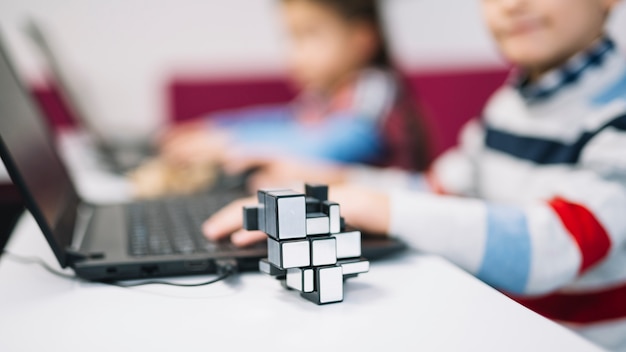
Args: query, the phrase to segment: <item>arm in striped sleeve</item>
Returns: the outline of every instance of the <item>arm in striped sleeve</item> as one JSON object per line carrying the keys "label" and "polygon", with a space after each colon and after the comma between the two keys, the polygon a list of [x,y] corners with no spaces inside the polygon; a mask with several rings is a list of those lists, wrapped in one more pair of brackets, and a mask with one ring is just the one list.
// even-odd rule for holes
{"label": "arm in striped sleeve", "polygon": [[546,197],[527,204],[513,205],[491,203],[476,199],[418,194],[394,193],[391,202],[391,233],[404,237],[418,249],[444,256],[494,287],[514,294],[539,295],[554,291],[566,285],[606,259],[626,242],[626,155],[623,151],[626,144],[626,132],[608,128],[593,138],[582,152],[580,167],[563,170],[558,182],[553,184]]}

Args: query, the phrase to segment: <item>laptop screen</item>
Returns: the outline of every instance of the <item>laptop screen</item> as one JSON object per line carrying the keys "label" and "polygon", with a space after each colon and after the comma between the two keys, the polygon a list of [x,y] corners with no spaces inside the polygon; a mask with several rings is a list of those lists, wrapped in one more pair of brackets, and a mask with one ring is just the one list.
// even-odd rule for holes
{"label": "laptop screen", "polygon": [[92,125],[89,118],[87,118],[87,110],[83,108],[67,81],[63,72],[62,66],[57,58],[49,41],[43,30],[35,19],[31,19],[26,22],[25,30],[27,35],[39,51],[47,78],[55,89],[57,89],[63,102],[67,107],[80,125],[91,133],[93,138],[96,138],[98,143],[105,143],[105,138],[99,134],[99,130]]}
{"label": "laptop screen", "polygon": [[52,135],[37,106],[20,81],[3,44],[0,40],[0,154],[12,179],[23,195],[29,209],[38,222],[62,265],[65,265],[64,249],[70,245],[72,237],[78,197],[70,178],[54,146]]}
{"label": "laptop screen", "polygon": [[123,140],[117,139],[113,136],[107,136],[94,122],[95,116],[90,115],[89,110],[78,97],[76,90],[69,83],[66,72],[51,40],[45,29],[36,18],[30,18],[26,23],[24,29],[27,36],[38,50],[49,85],[55,88],[65,106],[69,109],[76,121],[83,130],[87,132],[99,150],[111,165],[115,171],[124,173],[137,167],[154,152],[151,139],[138,138],[134,140]]}

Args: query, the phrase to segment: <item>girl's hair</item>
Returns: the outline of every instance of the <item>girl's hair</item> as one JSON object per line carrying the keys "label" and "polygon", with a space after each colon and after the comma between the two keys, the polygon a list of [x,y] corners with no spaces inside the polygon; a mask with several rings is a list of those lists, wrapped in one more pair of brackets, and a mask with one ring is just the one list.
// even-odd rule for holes
{"label": "girl's hair", "polygon": [[363,22],[371,25],[379,38],[379,45],[377,51],[368,64],[384,68],[392,68],[392,63],[390,58],[389,51],[385,38],[381,14],[377,0],[282,0],[282,2],[287,3],[295,1],[306,1],[324,6],[331,9],[341,17],[348,21]]}
{"label": "girl's hair", "polygon": [[320,5],[333,10],[340,16],[348,21],[363,22],[371,25],[379,39],[378,48],[368,64],[391,72],[399,79],[397,112],[401,117],[400,121],[385,121],[389,123],[401,123],[401,129],[405,131],[404,141],[391,140],[389,142],[403,145],[404,152],[408,153],[408,157],[400,158],[405,160],[400,167],[419,171],[427,170],[431,160],[429,148],[430,143],[425,126],[425,121],[422,113],[415,102],[409,84],[396,68],[391,58],[389,47],[386,39],[385,28],[378,0],[282,0],[282,2],[301,1],[306,1]]}

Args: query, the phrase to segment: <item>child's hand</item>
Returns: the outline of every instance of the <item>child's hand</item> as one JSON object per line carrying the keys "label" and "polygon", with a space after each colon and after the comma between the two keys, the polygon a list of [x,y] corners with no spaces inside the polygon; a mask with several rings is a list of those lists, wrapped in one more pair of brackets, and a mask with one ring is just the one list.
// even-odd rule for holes
{"label": "child's hand", "polygon": [[344,186],[329,187],[329,199],[340,204],[341,213],[348,224],[362,231],[373,234],[388,235],[390,226],[390,200],[387,194],[368,188],[352,186],[348,185]]}
{"label": "child's hand", "polygon": [[203,225],[203,234],[210,240],[217,241],[230,236],[232,243],[239,247],[244,247],[261,241],[267,238],[266,234],[260,231],[247,231],[243,229],[243,206],[256,205],[258,201],[256,196],[238,200],[233,202],[222,209],[206,221]]}
{"label": "child's hand", "polygon": [[222,159],[223,152],[226,148],[228,144],[228,138],[226,134],[220,131],[207,129],[206,126],[198,126],[199,128],[194,129],[188,126],[183,126],[180,130],[172,132],[172,135],[164,138],[160,145],[161,155],[167,160],[172,163],[181,165],[217,163]]}
{"label": "child's hand", "polygon": [[[345,218],[347,223],[360,230],[375,234],[387,234],[389,230],[390,212],[389,197],[385,194],[362,188],[347,186],[338,186],[329,188],[329,199],[340,204],[342,214]],[[203,226],[203,234],[212,241],[220,240],[231,235],[231,240],[236,246],[244,247],[266,239],[267,235],[259,231],[247,231],[242,229],[243,219],[242,207],[246,205],[253,205],[257,204],[256,196],[235,201],[224,208],[206,221]]]}

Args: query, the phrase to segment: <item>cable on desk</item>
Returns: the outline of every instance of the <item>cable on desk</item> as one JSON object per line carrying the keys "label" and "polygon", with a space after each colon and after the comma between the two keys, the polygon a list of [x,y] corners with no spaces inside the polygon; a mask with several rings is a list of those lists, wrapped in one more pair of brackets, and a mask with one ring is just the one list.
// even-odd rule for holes
{"label": "cable on desk", "polygon": [[77,279],[78,277],[58,271],[53,268],[40,258],[36,257],[32,257],[17,255],[7,251],[3,250],[2,254],[6,256],[8,260],[9,259],[15,262],[28,265],[35,264],[40,266],[50,273],[57,276],[68,279]]}
{"label": "cable on desk", "polygon": [[227,273],[220,275],[214,279],[204,282],[187,284],[170,282],[166,281],[156,280],[144,281],[136,283],[125,283],[117,281],[107,281],[103,282],[103,283],[119,287],[126,288],[130,288],[139,286],[150,285],[165,285],[183,287],[196,287],[209,285],[226,279],[233,274],[231,273]]}
{"label": "cable on desk", "polygon": [[209,285],[226,279],[231,276],[237,273],[237,265],[234,260],[226,259],[222,259],[220,260],[216,260],[216,265],[218,269],[218,274],[219,276],[214,279],[204,282],[187,284],[168,282],[169,281],[156,280],[144,281],[137,283],[124,283],[117,281],[110,281],[105,283],[116,286],[126,288],[148,285],[165,285],[183,287],[196,287]]}
{"label": "cable on desk", "polygon": [[[237,273],[237,267],[235,262],[231,260],[217,260],[216,264],[218,268],[218,272],[219,276],[211,280],[203,282],[190,284],[178,283],[160,280],[152,280],[135,283],[125,283],[118,281],[103,281],[103,283],[118,287],[127,288],[149,285],[165,285],[181,287],[197,287],[209,285],[226,279],[231,276]],[[53,268],[43,260],[37,257],[32,257],[17,255],[3,249],[2,253],[8,259],[17,263],[29,265],[31,264],[35,264],[40,266],[53,275],[63,278],[91,282],[83,279],[77,276],[64,273]]]}

